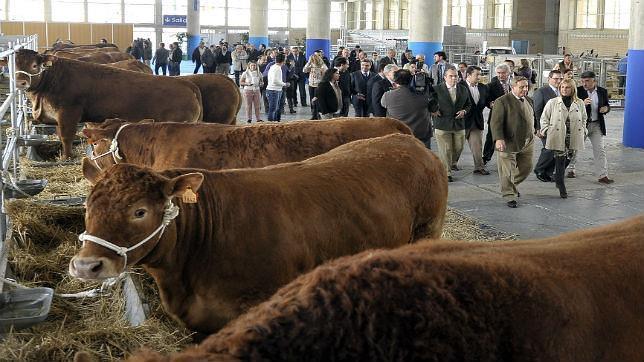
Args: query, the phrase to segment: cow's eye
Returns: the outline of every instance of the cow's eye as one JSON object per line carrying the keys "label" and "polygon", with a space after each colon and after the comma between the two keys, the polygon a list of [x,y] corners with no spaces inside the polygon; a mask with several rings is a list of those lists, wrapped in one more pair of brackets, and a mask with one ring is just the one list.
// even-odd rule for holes
{"label": "cow's eye", "polygon": [[137,209],[134,214],[135,217],[138,218],[143,218],[145,216],[146,212],[146,210],[144,209]]}

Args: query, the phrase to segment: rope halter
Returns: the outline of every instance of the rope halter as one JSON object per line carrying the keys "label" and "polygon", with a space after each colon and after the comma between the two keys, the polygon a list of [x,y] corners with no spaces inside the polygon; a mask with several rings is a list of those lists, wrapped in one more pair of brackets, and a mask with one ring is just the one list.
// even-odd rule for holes
{"label": "rope halter", "polygon": [[124,124],[120,126],[111,142],[109,149],[105,152],[99,155],[94,155],[94,149],[92,149],[92,155],[90,155],[90,158],[95,164],[99,170],[103,170],[102,169],[96,160],[106,155],[111,154],[115,164],[119,164],[119,160],[123,160],[123,157],[119,155],[118,140],[117,142],[118,136],[122,129],[130,124]]}
{"label": "rope halter", "polygon": [[164,207],[161,225],[145,238],[136,244],[128,248],[126,247],[116,245],[104,239],[88,234],[86,231],[79,235],[79,240],[82,242],[89,241],[104,247],[113,251],[124,258],[124,266],[122,271],[124,271],[127,266],[127,253],[138,248],[159,234],[157,241],[160,240],[166,227],[170,224],[170,222],[178,216],[179,212],[179,207],[174,204],[169,198]]}
{"label": "rope halter", "polygon": [[17,70],[15,72],[16,76],[18,74],[23,74],[29,77],[29,83],[28,88],[31,87],[32,81],[32,77],[40,76],[48,67],[46,67],[43,65],[40,66],[40,71],[36,73],[30,73],[25,71]]}

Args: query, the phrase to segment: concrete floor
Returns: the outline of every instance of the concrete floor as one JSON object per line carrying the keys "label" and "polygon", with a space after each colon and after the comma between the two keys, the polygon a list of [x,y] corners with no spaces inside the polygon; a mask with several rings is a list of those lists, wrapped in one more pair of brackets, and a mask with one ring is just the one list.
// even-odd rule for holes
{"label": "concrete floor", "polygon": [[[644,211],[644,150],[624,147],[622,143],[623,117],[623,110],[615,109],[607,116],[607,135],[604,139],[609,167],[609,176],[615,180],[615,184],[607,185],[599,184],[593,170],[592,149],[589,141],[586,142],[586,149],[579,154],[577,165],[577,179],[565,179],[569,197],[561,200],[554,184],[541,182],[533,174],[519,186],[521,194],[518,208],[514,209],[508,208],[500,196],[496,157],[487,165],[490,176],[473,175],[473,160],[468,146],[466,146],[459,162],[460,171],[456,171],[454,175],[455,181],[449,184],[449,206],[476,218],[482,223],[511,234],[517,234],[521,239],[547,237],[577,229],[606,224],[637,215]],[[299,107],[296,114],[287,114],[282,116],[283,121],[300,120],[308,120],[311,116],[310,107]],[[245,109],[243,104],[238,116],[239,123],[245,123],[246,118]],[[535,165],[541,149],[541,142],[535,142],[534,161]],[[188,73],[188,67],[182,67],[182,72]],[[431,148],[436,149],[435,142]],[[351,108],[350,116],[354,113]]]}

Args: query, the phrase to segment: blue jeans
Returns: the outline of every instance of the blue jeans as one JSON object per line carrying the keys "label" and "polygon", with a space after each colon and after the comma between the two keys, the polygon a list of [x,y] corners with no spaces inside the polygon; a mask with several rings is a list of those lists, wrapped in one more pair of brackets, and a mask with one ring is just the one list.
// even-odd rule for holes
{"label": "blue jeans", "polygon": [[280,103],[282,92],[283,91],[267,90],[266,95],[268,99],[269,106],[268,115],[268,121],[278,121],[280,118]]}

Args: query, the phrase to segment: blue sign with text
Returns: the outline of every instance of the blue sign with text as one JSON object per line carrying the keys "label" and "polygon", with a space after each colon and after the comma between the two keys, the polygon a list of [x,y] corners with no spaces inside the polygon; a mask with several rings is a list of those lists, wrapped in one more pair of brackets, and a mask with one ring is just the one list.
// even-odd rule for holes
{"label": "blue sign with text", "polygon": [[187,16],[185,15],[163,15],[163,26],[180,27],[186,27],[187,25]]}

